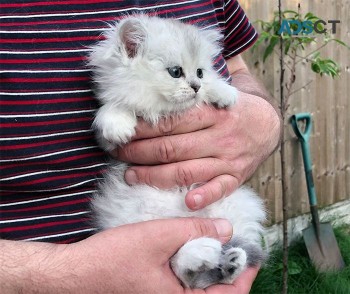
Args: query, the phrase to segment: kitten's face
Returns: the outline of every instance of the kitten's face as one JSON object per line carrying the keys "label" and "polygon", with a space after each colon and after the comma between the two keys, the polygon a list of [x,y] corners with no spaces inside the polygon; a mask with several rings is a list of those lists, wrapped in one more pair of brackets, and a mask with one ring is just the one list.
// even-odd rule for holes
{"label": "kitten's face", "polygon": [[206,32],[201,32],[192,26],[182,24],[177,21],[167,20],[161,20],[153,18],[127,20],[120,28],[121,40],[123,41],[124,47],[130,61],[130,74],[135,77],[135,87],[139,87],[148,88],[151,97],[147,98],[147,103],[155,104],[153,106],[164,112],[182,110],[201,102],[205,96],[203,85],[208,77],[208,73],[212,70],[212,61],[213,55],[218,53],[217,47],[210,38],[218,40],[219,34],[215,32],[211,32],[212,36]]}
{"label": "kitten's face", "polygon": [[145,62],[139,63],[136,70],[144,72],[144,81],[154,94],[154,98],[158,98],[154,103],[163,103],[168,105],[168,107],[182,108],[186,108],[200,102],[201,97],[205,95],[205,90],[202,86],[203,80],[205,81],[205,65],[201,64],[195,57],[191,60],[185,56],[179,57],[174,54],[170,56],[160,56],[167,51],[159,52],[157,56],[154,56],[147,58],[151,56],[145,56]]}
{"label": "kitten's face", "polygon": [[141,15],[132,17],[127,17],[106,33],[106,39],[93,48],[89,61],[94,70],[94,79],[99,88],[98,98],[104,103],[111,103],[117,105],[122,105],[141,115],[150,117],[184,110],[196,104],[200,104],[206,97],[206,86],[209,80],[213,81],[217,76],[212,67],[212,59],[219,54],[220,50],[218,43],[221,37],[217,31],[211,30],[200,30],[193,26],[184,24],[179,21]]}

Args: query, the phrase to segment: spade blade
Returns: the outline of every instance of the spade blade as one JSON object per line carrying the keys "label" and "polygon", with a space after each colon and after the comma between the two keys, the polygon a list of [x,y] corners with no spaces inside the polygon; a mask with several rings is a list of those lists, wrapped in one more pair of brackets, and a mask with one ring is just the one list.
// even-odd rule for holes
{"label": "spade blade", "polygon": [[312,225],[307,228],[303,230],[303,236],[306,247],[309,255],[316,268],[321,272],[340,270],[344,268],[345,264],[342,257],[332,228],[330,223],[320,223],[319,228],[319,237],[315,229]]}

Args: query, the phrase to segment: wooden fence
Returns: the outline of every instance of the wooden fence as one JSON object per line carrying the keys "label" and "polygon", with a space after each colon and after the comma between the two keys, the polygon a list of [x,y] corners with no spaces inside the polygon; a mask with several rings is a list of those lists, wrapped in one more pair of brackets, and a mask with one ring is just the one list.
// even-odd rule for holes
{"label": "wooden fence", "polygon": [[[313,128],[310,140],[315,185],[320,207],[326,206],[350,198],[350,51],[334,42],[321,50],[321,54],[328,56],[337,61],[341,66],[341,77],[334,80],[328,76],[318,77],[311,71],[309,63],[301,62],[296,74],[295,90],[300,89],[292,95],[288,116],[300,112],[311,112],[313,119]],[[285,127],[287,139],[287,154],[289,214],[292,217],[309,211],[302,159],[299,145],[288,122],[286,122]],[[279,152],[275,152],[259,169],[249,183],[266,199],[270,213],[270,221],[273,223],[281,221],[282,217],[280,159]],[[297,6],[300,1],[302,13],[312,12],[324,20],[340,20],[335,37],[341,39],[350,45],[350,0],[331,1],[321,0],[295,1],[294,0],[282,1],[284,9],[297,10]],[[270,57],[266,63],[262,63],[262,50],[254,51],[250,51],[243,54],[252,72],[261,79],[274,97],[279,97],[279,61],[277,55]],[[277,0],[238,0],[253,23],[258,19],[271,20],[273,12],[277,10]],[[319,47],[320,43],[316,42],[310,49],[314,50]]]}

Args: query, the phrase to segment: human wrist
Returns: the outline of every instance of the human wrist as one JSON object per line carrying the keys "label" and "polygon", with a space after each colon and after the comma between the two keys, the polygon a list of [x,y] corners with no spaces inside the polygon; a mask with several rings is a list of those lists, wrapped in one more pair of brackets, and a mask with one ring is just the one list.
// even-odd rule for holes
{"label": "human wrist", "polygon": [[255,134],[261,137],[261,141],[264,142],[264,150],[261,150],[260,156],[262,156],[261,161],[263,161],[276,150],[279,145],[281,139],[281,135],[282,127],[283,126],[279,112],[277,112],[274,106],[267,100],[257,95],[239,91],[239,96],[237,104],[239,112],[245,116],[252,125],[251,127],[254,127],[254,130],[260,129],[260,132]]}
{"label": "human wrist", "polygon": [[262,83],[262,82],[257,79],[250,73],[248,69],[244,69],[242,70],[238,70],[233,72],[231,76],[232,76],[232,85],[242,92],[248,94],[254,95],[258,99],[262,99],[266,101],[271,105],[275,112],[277,116],[279,124],[282,125],[282,120],[281,113],[278,101],[273,97]]}
{"label": "human wrist", "polygon": [[66,290],[65,283],[63,279],[66,274],[66,263],[70,261],[66,256],[66,247],[69,245],[62,245],[45,243],[33,242],[14,241],[0,240],[0,285],[0,293],[19,293],[23,292],[28,293],[58,293]]}

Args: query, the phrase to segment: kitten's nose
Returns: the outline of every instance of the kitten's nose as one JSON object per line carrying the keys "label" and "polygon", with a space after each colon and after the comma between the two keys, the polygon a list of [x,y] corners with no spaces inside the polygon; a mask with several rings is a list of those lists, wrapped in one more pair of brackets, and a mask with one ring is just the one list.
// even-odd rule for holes
{"label": "kitten's nose", "polygon": [[190,87],[195,91],[196,94],[199,90],[200,88],[200,85],[196,83],[192,83],[191,85],[190,83]]}

